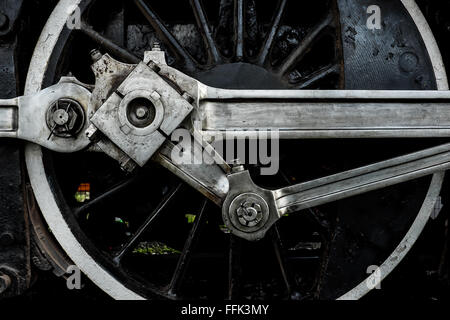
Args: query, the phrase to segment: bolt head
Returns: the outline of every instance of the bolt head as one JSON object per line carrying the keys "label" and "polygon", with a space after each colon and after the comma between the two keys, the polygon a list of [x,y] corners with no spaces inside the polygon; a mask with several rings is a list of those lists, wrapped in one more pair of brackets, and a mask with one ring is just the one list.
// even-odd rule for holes
{"label": "bolt head", "polygon": [[53,135],[64,138],[74,137],[77,134],[83,129],[85,122],[85,112],[82,106],[76,101],[69,98],[62,98],[55,102],[48,108],[46,118],[48,127]]}
{"label": "bolt head", "polygon": [[61,109],[57,110],[56,110],[53,115],[53,120],[56,124],[61,126],[67,124],[69,120],[69,115],[65,110]]}
{"label": "bolt head", "polygon": [[244,226],[251,227],[256,226],[262,219],[262,213],[261,206],[258,204],[254,202],[250,201],[244,201],[241,205],[237,210],[236,213],[238,217],[238,221]]}
{"label": "bolt head", "polygon": [[269,208],[267,203],[264,198],[257,194],[253,193],[244,193],[235,197],[231,202],[228,208],[223,211],[223,215],[225,223],[230,223],[228,227],[232,232],[234,227],[241,232],[256,232],[264,227],[269,218]]}
{"label": "bolt head", "polygon": [[146,118],[147,117],[149,112],[147,108],[145,107],[138,107],[136,110],[136,117],[141,120]]}

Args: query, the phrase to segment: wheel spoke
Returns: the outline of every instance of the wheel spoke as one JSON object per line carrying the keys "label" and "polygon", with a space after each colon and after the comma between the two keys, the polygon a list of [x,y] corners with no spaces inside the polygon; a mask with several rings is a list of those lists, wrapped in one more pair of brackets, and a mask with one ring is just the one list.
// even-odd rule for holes
{"label": "wheel spoke", "polygon": [[199,214],[196,218],[193,226],[190,232],[178,262],[174,273],[170,283],[167,289],[168,294],[171,296],[176,296],[182,284],[185,275],[188,268],[200,234],[203,227],[206,221],[205,214],[206,208],[209,200],[205,200],[203,204]]}
{"label": "wheel spoke", "polygon": [[133,0],[139,9],[157,33],[161,40],[164,41],[178,58],[182,59],[185,64],[185,66],[188,71],[192,71],[196,70],[197,64],[186,50],[178,41],[152,9],[146,4],[144,0]]}
{"label": "wheel spoke", "polygon": [[298,211],[354,196],[419,178],[450,169],[450,144],[446,144],[441,146],[425,150],[367,166],[326,177],[284,188],[274,191],[277,206],[281,215]]}
{"label": "wheel spoke", "polygon": [[194,12],[198,26],[208,52],[210,63],[214,64],[218,64],[222,62],[222,58],[213,37],[210,26],[208,21],[203,7],[200,0],[190,0],[190,2]]}
{"label": "wheel spoke", "polygon": [[287,2],[287,0],[279,0],[278,7],[276,13],[273,20],[272,26],[266,37],[263,47],[258,58],[257,63],[262,66],[266,66],[270,52],[275,42],[276,35],[278,31],[280,26],[281,20],[284,14]]}
{"label": "wheel spoke", "polygon": [[300,43],[293,51],[281,64],[275,71],[278,75],[283,76],[294,68],[297,63],[302,59],[311,48],[315,42],[319,40],[324,33],[324,30],[333,23],[334,18],[332,13],[329,13],[324,19],[315,26],[309,32]]}
{"label": "wheel spoke", "polygon": [[295,84],[295,88],[298,89],[304,89],[310,87],[325,78],[329,76],[334,74],[338,74],[340,71],[340,66],[336,64],[332,65],[329,65],[315,72],[303,79],[298,83]]}
{"label": "wheel spoke", "polygon": [[228,267],[228,287],[227,300],[234,300],[239,298],[240,285],[241,277],[241,257],[242,243],[242,239],[230,234],[229,237],[229,244]]}
{"label": "wheel spoke", "polygon": [[74,215],[78,218],[84,213],[93,208],[99,205],[108,199],[119,194],[120,193],[125,190],[140,177],[137,175],[133,177],[124,181],[105,192],[78,208],[74,209]]}
{"label": "wheel spoke", "polygon": [[81,31],[90,38],[107,51],[118,58],[130,63],[137,64],[142,60],[127,50],[117,45],[107,38],[96,31],[90,26],[83,21],[81,24]]}
{"label": "wheel spoke", "polygon": [[272,230],[272,241],[275,253],[282,277],[285,284],[288,296],[290,296],[290,295],[292,291],[292,287],[291,283],[293,283],[292,278],[287,268],[285,259],[284,258],[282,253],[283,249],[281,238],[278,227],[275,225]]}
{"label": "wheel spoke", "polygon": [[235,48],[236,52],[235,53],[237,62],[238,61],[242,61],[244,57],[244,23],[245,25],[244,16],[244,0],[235,0],[235,20],[234,24],[235,30]]}
{"label": "wheel spoke", "polygon": [[181,188],[182,184],[180,184],[167,194],[156,208],[148,217],[145,222],[141,225],[134,235],[128,239],[128,241],[124,244],[119,252],[115,255],[113,260],[116,264],[120,264],[123,257],[133,246],[138,239],[157,218],[164,209],[171,201]]}

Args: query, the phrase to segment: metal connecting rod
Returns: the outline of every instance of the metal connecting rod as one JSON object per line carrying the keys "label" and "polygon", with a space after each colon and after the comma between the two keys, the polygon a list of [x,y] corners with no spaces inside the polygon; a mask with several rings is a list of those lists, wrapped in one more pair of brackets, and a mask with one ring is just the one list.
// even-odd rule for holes
{"label": "metal connecting rod", "polygon": [[341,90],[331,91],[321,90],[317,91],[305,90],[266,90],[262,91],[248,90],[225,90],[207,87],[201,89],[199,100],[199,108],[204,115],[203,132],[206,136],[216,136],[232,130],[234,136],[248,137],[269,129],[279,131],[281,139],[354,138],[400,138],[423,137],[450,137],[450,92],[446,91],[349,91]]}
{"label": "metal connecting rod", "polygon": [[229,175],[230,189],[224,204],[222,213],[228,228],[236,235],[249,240],[256,240],[261,239],[272,225],[285,214],[292,213],[350,197],[430,175],[450,169],[450,143],[440,146],[348,171],[272,191],[263,189],[255,185],[247,171]]}

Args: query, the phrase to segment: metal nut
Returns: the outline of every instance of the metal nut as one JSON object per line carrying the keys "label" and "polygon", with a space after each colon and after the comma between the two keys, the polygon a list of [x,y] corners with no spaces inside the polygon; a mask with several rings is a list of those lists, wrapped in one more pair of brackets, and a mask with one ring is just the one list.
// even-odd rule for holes
{"label": "metal nut", "polygon": [[263,228],[269,219],[269,208],[267,202],[260,195],[253,193],[243,193],[235,198],[230,204],[228,208],[228,217],[224,219],[231,222],[229,229],[233,231],[233,227],[240,231],[247,232],[255,232]]}
{"label": "metal nut", "polygon": [[136,116],[138,119],[142,119],[146,118],[149,112],[149,110],[147,108],[143,107],[139,107],[136,111]]}
{"label": "metal nut", "polygon": [[262,219],[262,211],[261,207],[258,203],[247,201],[246,201],[242,203],[241,207],[238,208],[236,214],[237,212],[239,222],[244,226],[251,227],[256,226]]}

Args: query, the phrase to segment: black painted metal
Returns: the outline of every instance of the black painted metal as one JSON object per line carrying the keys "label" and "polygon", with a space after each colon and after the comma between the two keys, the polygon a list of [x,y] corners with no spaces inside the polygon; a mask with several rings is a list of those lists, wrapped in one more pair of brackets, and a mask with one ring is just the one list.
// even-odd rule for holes
{"label": "black painted metal", "polygon": [[[432,90],[437,88],[432,65],[423,41],[412,19],[400,1],[380,0],[338,0],[340,13],[345,65],[345,89],[390,90]],[[335,262],[327,265],[322,277],[319,291],[321,299],[333,299],[344,293],[364,280],[368,275],[365,269],[377,261],[380,265],[387,257],[385,252],[392,251],[404,235],[413,221],[412,211],[417,213],[422,200],[420,190],[425,190],[428,179],[424,181],[412,183],[411,187],[399,186],[352,199],[352,203],[345,201],[337,203],[338,220],[332,221],[334,225],[329,246],[329,260]],[[381,30],[368,30],[366,23],[369,16],[366,11],[370,5],[379,5],[382,15]],[[401,195],[405,200],[401,206],[393,206],[395,199]],[[371,222],[369,229],[363,227],[368,218]],[[381,199],[369,207],[371,199]],[[404,59],[413,63],[406,66]],[[410,141],[410,144],[419,143]],[[386,144],[385,149],[389,148]]]}
{"label": "black painted metal", "polygon": [[[29,286],[31,274],[30,267],[30,241],[28,229],[28,222],[24,206],[23,189],[23,172],[21,167],[22,159],[22,146],[15,141],[2,140],[0,146],[0,263],[0,276],[10,280],[3,283],[0,296],[10,296],[22,294]],[[19,95],[17,61],[16,62],[17,35],[12,33],[22,6],[22,1],[1,1],[0,6],[0,14],[3,21],[0,30],[0,98],[11,98]]]}
{"label": "black painted metal", "polygon": [[[380,0],[339,0],[339,5],[344,53],[346,89],[380,89],[399,90],[403,89],[416,90],[436,90],[436,80],[432,71],[432,65],[424,44],[413,21],[400,1]],[[372,5],[378,5],[381,10],[381,30],[370,30],[367,26],[367,19],[371,16],[367,12],[367,8]]]}

